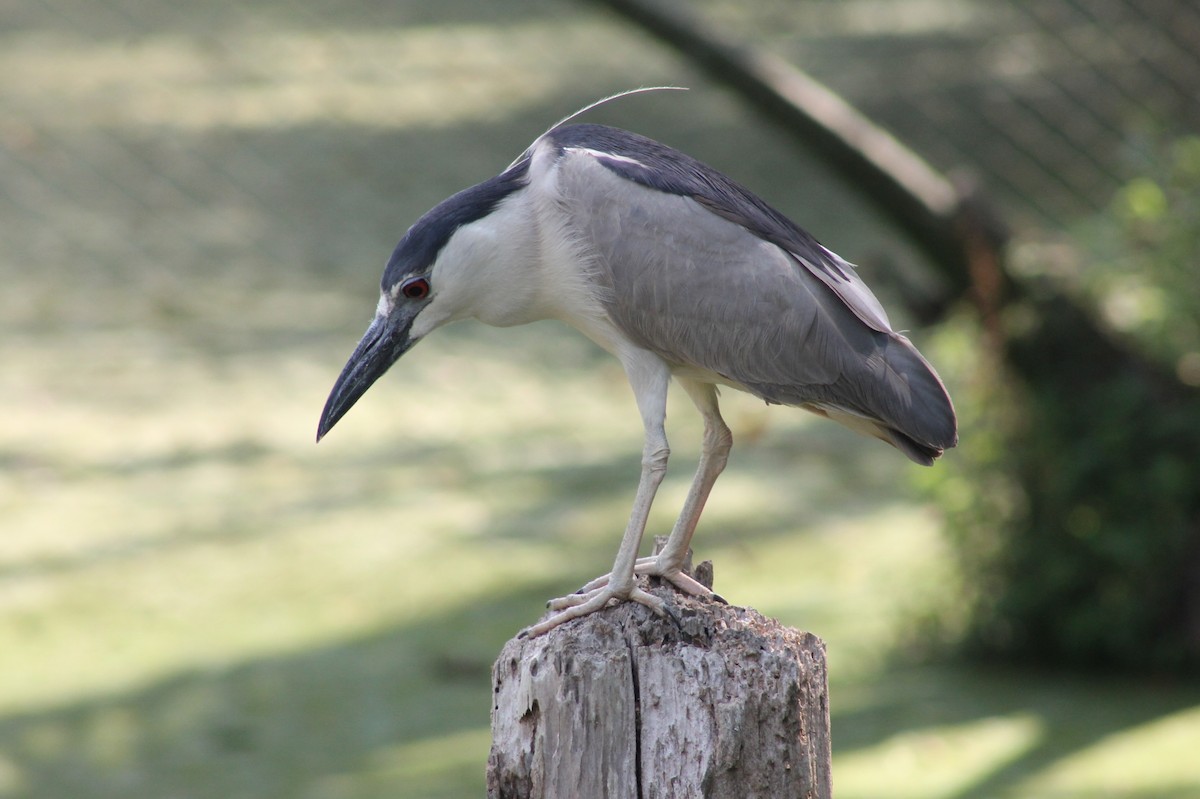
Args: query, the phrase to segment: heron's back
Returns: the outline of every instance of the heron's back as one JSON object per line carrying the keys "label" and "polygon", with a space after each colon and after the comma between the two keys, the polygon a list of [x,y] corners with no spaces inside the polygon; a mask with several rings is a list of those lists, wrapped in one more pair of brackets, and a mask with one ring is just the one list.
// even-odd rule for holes
{"label": "heron's back", "polygon": [[639,346],[651,350],[675,366],[708,372],[769,402],[804,407],[891,442],[916,462],[927,463],[956,442],[956,418],[947,392],[933,369],[905,337],[891,330],[880,305],[850,266],[822,248],[821,252],[846,268],[843,278],[815,275],[812,264],[717,213],[695,198],[647,188],[581,156],[560,174],[560,195],[592,264],[613,324]]}

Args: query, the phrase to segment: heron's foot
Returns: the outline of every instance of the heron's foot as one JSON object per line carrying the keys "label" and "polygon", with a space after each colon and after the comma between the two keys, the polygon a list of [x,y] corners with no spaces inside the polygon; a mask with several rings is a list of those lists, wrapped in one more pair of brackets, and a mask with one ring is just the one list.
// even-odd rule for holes
{"label": "heron's foot", "polygon": [[[693,596],[710,598],[727,605],[726,600],[684,572],[680,565],[667,562],[660,556],[648,556],[635,561],[634,573],[638,575],[658,577],[669,582],[682,592]],[[586,584],[573,594],[550,600],[546,606],[552,610],[561,610],[576,606],[587,601],[595,592],[610,584],[611,573],[599,577]]]}
{"label": "heron's foot", "polygon": [[709,588],[681,570],[658,574],[650,571],[645,572],[669,582],[682,592],[694,596],[714,599],[724,604],[728,604],[725,600]]}
{"label": "heron's foot", "polygon": [[588,591],[573,594],[553,600],[547,603],[552,610],[558,611],[546,619],[524,630],[518,636],[522,638],[532,638],[543,634],[565,622],[593,613],[607,606],[612,602],[633,601],[647,606],[659,616],[670,617],[678,622],[676,615],[663,600],[636,586],[624,591],[610,584],[606,576],[604,584]]}

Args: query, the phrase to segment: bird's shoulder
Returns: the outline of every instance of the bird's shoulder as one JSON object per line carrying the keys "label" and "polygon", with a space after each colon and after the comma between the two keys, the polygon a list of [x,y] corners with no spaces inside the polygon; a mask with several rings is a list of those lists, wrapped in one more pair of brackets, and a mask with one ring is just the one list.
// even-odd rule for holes
{"label": "bird's shoulder", "polygon": [[815,267],[841,277],[848,265],[821,245],[814,237],[753,192],[718,170],[681,151],[639,134],[613,127],[593,124],[575,124],[556,129],[547,134],[548,141],[560,156],[583,152],[620,177],[652,190],[692,198],[710,211],[791,252],[809,257]]}
{"label": "bird's shoulder", "polygon": [[551,130],[542,138],[560,162],[571,156],[583,156],[630,183],[652,191],[691,199],[710,213],[741,228],[788,253],[800,267],[826,285],[870,328],[883,332],[892,330],[886,312],[851,264],[823,245],[813,236],[753,192],[718,170],[687,154],[645,136],[617,128],[593,124],[572,124]]}

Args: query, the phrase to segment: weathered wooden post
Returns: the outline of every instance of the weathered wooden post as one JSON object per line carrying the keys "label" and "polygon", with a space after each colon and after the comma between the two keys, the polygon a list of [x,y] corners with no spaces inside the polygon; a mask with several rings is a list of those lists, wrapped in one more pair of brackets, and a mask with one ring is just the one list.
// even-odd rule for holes
{"label": "weathered wooden post", "polygon": [[680,622],[658,618],[643,606],[626,603],[566,624],[538,638],[509,640],[493,668],[492,746],[487,773],[489,799],[790,799],[831,797],[829,712],[824,644],[814,635],[786,628],[752,610],[686,597],[668,587],[650,587],[676,610]]}

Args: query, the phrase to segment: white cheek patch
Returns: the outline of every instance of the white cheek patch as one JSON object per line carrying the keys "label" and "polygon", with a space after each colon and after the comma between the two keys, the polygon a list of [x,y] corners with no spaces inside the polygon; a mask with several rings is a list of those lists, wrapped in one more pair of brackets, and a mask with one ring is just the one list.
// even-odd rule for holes
{"label": "white cheek patch", "polygon": [[394,297],[385,292],[381,294],[376,311],[376,316],[382,318],[389,316],[394,304]]}
{"label": "white cheek patch", "polygon": [[435,307],[432,303],[424,306],[414,318],[409,329],[409,335],[412,340],[419,340],[434,330],[452,320],[441,308]]}

